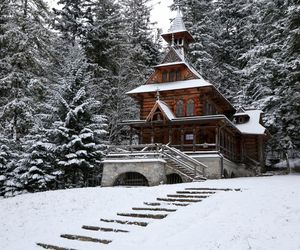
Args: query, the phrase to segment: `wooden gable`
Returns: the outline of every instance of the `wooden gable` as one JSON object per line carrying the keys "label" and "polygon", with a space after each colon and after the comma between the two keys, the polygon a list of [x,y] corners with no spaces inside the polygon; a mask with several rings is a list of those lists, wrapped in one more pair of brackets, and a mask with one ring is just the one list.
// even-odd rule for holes
{"label": "wooden gable", "polygon": [[171,47],[165,57],[163,61],[162,60],[162,64],[176,62],[182,62],[182,58],[178,55],[172,47]]}
{"label": "wooden gable", "polygon": [[170,109],[167,104],[159,100],[157,100],[154,105],[146,119],[147,122],[160,121],[169,121],[175,118],[175,117],[173,113]]}

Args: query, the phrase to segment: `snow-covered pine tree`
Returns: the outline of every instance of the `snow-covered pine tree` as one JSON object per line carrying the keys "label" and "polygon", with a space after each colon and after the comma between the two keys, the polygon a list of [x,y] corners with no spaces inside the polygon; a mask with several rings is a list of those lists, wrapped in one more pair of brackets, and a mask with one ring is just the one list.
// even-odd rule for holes
{"label": "snow-covered pine tree", "polygon": [[82,41],[83,46],[86,52],[89,61],[98,65],[98,69],[105,70],[105,74],[101,73],[94,85],[95,93],[97,99],[103,101],[102,111],[108,116],[109,139],[112,144],[118,144],[125,140],[128,140],[128,131],[119,125],[122,120],[131,119],[137,114],[136,109],[132,99],[125,95],[126,92],[145,81],[145,77],[149,74],[149,66],[155,63],[158,53],[157,47],[152,40],[151,30],[149,27],[149,9],[146,5],[146,1],[125,1],[121,3],[109,0],[95,2],[97,3],[92,9],[92,14],[93,18],[87,27],[86,31],[86,35]]}
{"label": "snow-covered pine tree", "polygon": [[101,170],[100,167],[102,157],[106,148],[106,143],[105,139],[106,133],[106,118],[99,113],[102,103],[90,97],[90,93],[87,92],[88,86],[92,81],[93,71],[91,71],[92,65],[88,63],[82,50],[78,45],[68,47],[66,55],[65,63],[62,69],[61,88],[57,93],[57,99],[59,102],[58,115],[61,119],[54,123],[54,128],[49,131],[50,135],[50,140],[55,146],[54,151],[57,161],[58,168],[63,172],[64,184],[66,187],[77,186],[82,186],[89,185],[89,178],[93,177],[94,171],[99,175]]}
{"label": "snow-covered pine tree", "polygon": [[217,38],[219,32],[218,28],[219,28],[212,16],[215,10],[213,5],[213,1],[209,0],[208,1],[202,0],[190,1],[192,0],[185,0],[181,1],[174,1],[176,5],[172,7],[173,9],[180,5],[180,9],[183,13],[183,17],[188,30],[190,31],[195,39],[195,43],[190,45],[188,58],[196,69],[199,71],[204,78],[218,86],[220,85],[220,80],[223,76],[218,64],[218,56],[220,49]]}
{"label": "snow-covered pine tree", "polygon": [[160,46],[159,42],[155,39],[153,31],[155,24],[150,22],[150,13],[152,9],[150,0],[123,0],[122,3],[122,10],[124,18],[125,37],[127,40],[129,46],[128,48],[131,55],[132,65],[134,69],[136,75],[134,77],[139,84],[147,78],[152,72],[151,66],[156,65],[161,60],[159,50],[160,50]]}
{"label": "snow-covered pine tree", "polygon": [[245,92],[245,101],[248,106],[261,109],[265,112],[266,125],[273,136],[269,144],[269,151],[282,151],[282,118],[279,112],[282,101],[282,87],[289,73],[283,58],[283,48],[287,38],[287,30],[286,23],[288,4],[284,1],[259,1],[254,3],[257,7],[257,22],[252,22],[250,29],[254,35],[255,42],[251,48],[241,56],[241,61],[245,62],[241,77]]}
{"label": "snow-covered pine tree", "polygon": [[59,5],[60,9],[52,9],[55,15],[54,22],[54,28],[60,31],[62,38],[66,41],[75,45],[75,40],[81,38],[84,34],[87,21],[91,19],[91,9],[93,5],[92,0],[60,0],[56,3]]}
{"label": "snow-covered pine tree", "polygon": [[0,115],[0,136],[6,141],[5,145],[9,147],[10,153],[8,154],[9,158],[6,164],[6,180],[4,184],[5,195],[13,195],[21,191],[25,188],[20,177],[29,172],[29,168],[23,164],[18,160],[26,158],[26,152],[29,148],[28,138],[32,139],[35,135],[40,134],[44,126],[51,123],[49,118],[51,114],[48,100],[51,100],[50,93],[52,86],[52,80],[55,73],[51,72],[52,65],[57,63],[56,57],[57,53],[53,46],[56,36],[48,27],[50,16],[46,5],[43,0],[32,0],[18,1],[5,0],[0,3]]}
{"label": "snow-covered pine tree", "polygon": [[288,2],[287,18],[285,24],[287,31],[287,38],[284,45],[284,62],[289,73],[288,74],[284,84],[281,89],[280,94],[282,97],[281,105],[279,113],[282,118],[282,137],[283,135],[282,144],[283,148],[290,154],[290,157],[300,157],[300,117],[300,5],[298,0]]}
{"label": "snow-covered pine tree", "polygon": [[138,112],[137,108],[132,98],[126,95],[126,92],[143,83],[152,72],[152,66],[159,61],[158,53],[159,44],[154,41],[150,21],[150,12],[149,1],[126,0],[122,2],[122,14],[124,20],[121,27],[119,40],[120,44],[119,49],[119,54],[115,60],[116,67],[113,75],[110,80],[110,87],[108,94],[109,97],[106,108],[106,112],[110,114],[109,119],[109,137],[112,144],[128,143],[129,137],[129,131],[125,127],[121,125],[121,121],[135,118]]}

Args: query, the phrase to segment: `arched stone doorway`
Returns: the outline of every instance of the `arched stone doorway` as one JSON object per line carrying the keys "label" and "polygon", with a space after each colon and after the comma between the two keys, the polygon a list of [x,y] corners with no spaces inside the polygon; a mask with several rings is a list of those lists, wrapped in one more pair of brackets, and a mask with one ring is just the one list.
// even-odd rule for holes
{"label": "arched stone doorway", "polygon": [[226,169],[225,170],[224,168],[223,173],[224,178],[228,178],[229,176],[229,175]]}
{"label": "arched stone doorway", "polygon": [[173,184],[182,183],[183,181],[180,175],[175,173],[170,174],[166,175],[167,180],[167,184]]}
{"label": "arched stone doorway", "polygon": [[147,178],[141,174],[137,172],[125,172],[127,173],[120,174],[116,179],[114,183],[114,186],[149,186],[149,184]]}

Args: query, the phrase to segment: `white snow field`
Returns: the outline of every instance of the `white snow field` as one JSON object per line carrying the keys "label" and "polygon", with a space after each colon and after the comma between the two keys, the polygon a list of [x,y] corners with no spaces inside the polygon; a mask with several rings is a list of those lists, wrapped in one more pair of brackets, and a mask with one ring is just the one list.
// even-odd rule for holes
{"label": "white snow field", "polygon": [[[172,185],[164,185],[153,187],[128,188],[124,187],[102,188],[89,188],[53,191],[22,195],[17,197],[0,200],[0,250],[19,250],[43,249],[35,244],[39,242],[80,250],[103,249],[112,250],[155,250],[207,250],[211,249],[236,250],[300,250],[300,175],[287,175],[283,176],[242,178],[219,180]],[[190,187],[241,188],[242,192],[234,191],[219,191],[200,202],[184,207],[164,204],[164,207],[175,208],[177,212],[161,212],[151,211],[147,213],[168,214],[166,218],[160,220],[154,219],[129,218],[117,216],[116,212],[134,212],[145,213],[145,211],[132,211],[131,207],[146,207],[142,202],[157,202],[156,197],[164,197],[168,194],[172,194]],[[94,238],[112,240],[109,245],[60,238],[60,234],[72,234],[89,236]],[[150,222],[147,227],[101,222],[99,218]],[[131,231],[128,233],[101,232],[81,229],[82,225],[105,227],[110,227]]]}

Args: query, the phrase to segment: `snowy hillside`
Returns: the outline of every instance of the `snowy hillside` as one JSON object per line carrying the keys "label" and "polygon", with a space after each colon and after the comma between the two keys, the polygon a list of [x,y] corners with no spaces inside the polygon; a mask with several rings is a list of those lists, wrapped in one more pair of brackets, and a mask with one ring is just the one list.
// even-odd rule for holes
{"label": "snowy hillside", "polygon": [[[66,190],[23,195],[14,198],[0,199],[0,218],[1,222],[0,237],[0,250],[21,250],[42,249],[34,243],[39,242],[80,250],[98,249],[117,250],[134,249],[193,250],[209,249],[238,250],[250,249],[261,250],[279,250],[284,249],[293,250],[300,249],[300,175],[229,179],[225,180],[210,180],[205,182],[173,185],[164,185],[156,187],[130,188],[90,188]],[[136,212],[142,213],[142,211],[133,211],[132,207],[148,207],[142,202],[158,202],[155,198],[162,197],[190,188],[241,188],[241,191],[219,191],[198,203],[192,203],[188,206],[181,206],[169,205],[165,202],[161,202],[163,208],[175,209],[178,211],[172,212],[150,211],[149,214],[169,214],[166,218],[160,220],[156,219],[128,218],[117,216],[117,213]],[[61,234],[83,235],[95,238],[113,240],[109,245],[59,238]],[[149,222],[148,227],[101,222],[99,218]],[[129,233],[103,232],[80,229],[84,225],[114,228],[129,231]]]}

